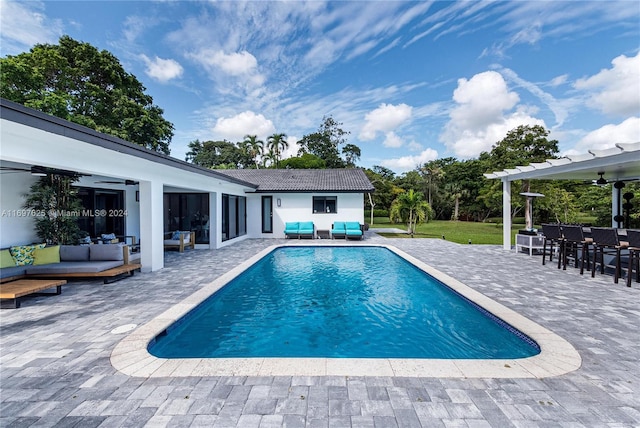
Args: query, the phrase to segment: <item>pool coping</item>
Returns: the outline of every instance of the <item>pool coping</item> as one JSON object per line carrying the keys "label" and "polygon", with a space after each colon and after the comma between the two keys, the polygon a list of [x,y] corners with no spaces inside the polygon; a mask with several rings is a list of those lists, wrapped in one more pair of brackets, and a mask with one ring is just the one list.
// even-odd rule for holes
{"label": "pool coping", "polygon": [[582,362],[580,355],[570,343],[558,335],[464,284],[391,245],[358,243],[357,246],[383,247],[388,249],[528,336],[539,345],[541,352],[534,356],[516,359],[396,359],[368,358],[182,358],[170,359],[154,357],[147,350],[148,344],[159,334],[252,265],[277,248],[296,246],[337,246],[330,241],[296,242],[269,246],[255,255],[203,287],[152,320],[134,330],[117,344],[111,354],[111,365],[123,374],[135,377],[251,376],[382,376],[452,378],[542,378],[562,375],[578,369]]}

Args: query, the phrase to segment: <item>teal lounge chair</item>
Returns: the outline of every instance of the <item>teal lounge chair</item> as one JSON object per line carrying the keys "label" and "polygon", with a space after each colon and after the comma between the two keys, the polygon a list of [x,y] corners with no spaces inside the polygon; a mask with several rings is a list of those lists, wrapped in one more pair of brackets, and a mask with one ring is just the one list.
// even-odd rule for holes
{"label": "teal lounge chair", "polygon": [[289,222],[285,223],[285,231],[284,229],[285,238],[298,238],[299,236],[299,222]]}
{"label": "teal lounge chair", "polygon": [[331,234],[332,238],[345,238],[346,236],[346,232],[345,223],[343,222],[334,222],[331,230]]}
{"label": "teal lounge chair", "polygon": [[315,234],[315,227],[313,222],[300,222],[299,224],[298,235],[299,238],[306,237],[313,239]]}
{"label": "teal lounge chair", "polygon": [[345,222],[345,228],[346,238],[349,239],[359,239],[361,240],[363,235],[360,224],[359,222]]}

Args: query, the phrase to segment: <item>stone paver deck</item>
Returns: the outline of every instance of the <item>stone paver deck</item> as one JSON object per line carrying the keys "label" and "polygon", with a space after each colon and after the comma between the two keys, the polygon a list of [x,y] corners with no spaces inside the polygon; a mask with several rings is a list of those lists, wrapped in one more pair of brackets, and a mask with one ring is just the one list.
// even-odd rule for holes
{"label": "stone paver deck", "polygon": [[20,309],[0,311],[0,427],[26,427],[166,427],[498,427],[635,427],[640,426],[640,283],[629,288],[607,276],[581,276],[575,269],[557,270],[554,264],[540,265],[540,258],[505,251],[495,246],[458,245],[442,240],[416,239],[385,239],[369,233],[365,242],[391,244],[561,336],[575,347],[583,360],[581,368],[559,376],[540,378],[444,378],[377,376],[237,376],[131,377],[116,370],[110,363],[112,351],[131,331],[122,327],[131,324],[141,326],[265,248],[285,240],[247,240],[219,250],[201,250],[166,253],[166,269],[105,285],[100,281],[71,281],[58,296],[26,298]]}

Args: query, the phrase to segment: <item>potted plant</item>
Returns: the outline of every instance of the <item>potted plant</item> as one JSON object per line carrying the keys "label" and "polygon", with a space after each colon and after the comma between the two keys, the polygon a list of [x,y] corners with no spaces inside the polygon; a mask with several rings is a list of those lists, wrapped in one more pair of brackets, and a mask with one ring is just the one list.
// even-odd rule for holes
{"label": "potted plant", "polygon": [[49,245],[58,244],[76,244],[81,232],[77,222],[83,207],[75,189],[71,185],[78,180],[77,176],[71,176],[55,174],[47,174],[32,185],[24,203],[23,207],[35,214],[35,226],[38,237]]}

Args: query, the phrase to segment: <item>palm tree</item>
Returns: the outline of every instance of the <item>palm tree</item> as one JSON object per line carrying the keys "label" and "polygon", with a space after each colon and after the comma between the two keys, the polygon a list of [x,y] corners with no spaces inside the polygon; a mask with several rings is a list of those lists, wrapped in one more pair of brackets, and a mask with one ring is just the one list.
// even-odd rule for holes
{"label": "palm tree", "polygon": [[259,169],[259,165],[258,156],[262,156],[264,151],[264,142],[258,139],[256,135],[246,135],[245,139],[242,143],[243,148],[248,155],[254,160],[257,169]]}
{"label": "palm tree", "polygon": [[428,197],[427,200],[430,205],[433,206],[433,202],[432,198],[433,194],[438,190],[438,185],[441,180],[444,176],[444,170],[434,162],[430,162],[425,164],[421,169],[421,172],[426,178],[427,183],[426,184]]}
{"label": "palm tree", "polygon": [[273,153],[275,157],[275,168],[277,169],[279,165],[279,161],[281,158],[282,151],[286,150],[289,146],[286,140],[286,134],[281,133],[279,134],[274,134],[269,137],[267,141],[267,146]]}
{"label": "palm tree", "polygon": [[416,225],[424,221],[429,219],[432,214],[431,206],[425,201],[423,195],[420,193],[416,193],[412,188],[407,192],[400,193],[393,202],[390,208],[390,221],[395,222],[400,221],[404,222],[406,221],[408,225],[408,231],[413,238],[415,231]]}
{"label": "palm tree", "polygon": [[457,221],[459,216],[459,203],[461,198],[468,195],[469,191],[463,188],[461,184],[457,182],[451,182],[446,187],[450,197],[454,202],[454,209],[453,220]]}
{"label": "palm tree", "polygon": [[277,160],[277,157],[275,153],[272,149],[269,149],[269,151],[265,153],[263,153],[262,158],[262,162],[264,167],[274,168],[276,164]]}

